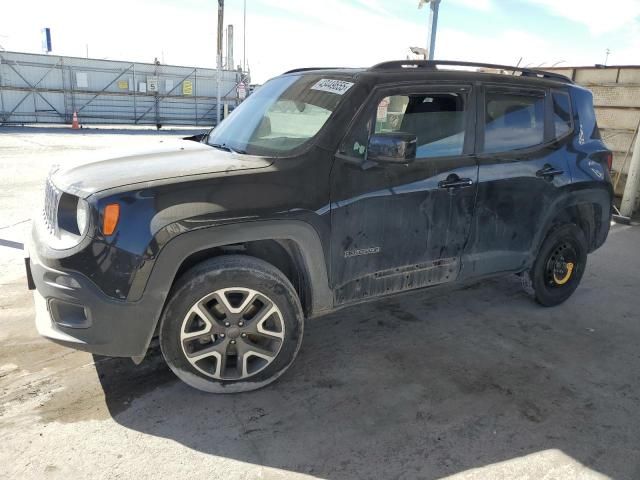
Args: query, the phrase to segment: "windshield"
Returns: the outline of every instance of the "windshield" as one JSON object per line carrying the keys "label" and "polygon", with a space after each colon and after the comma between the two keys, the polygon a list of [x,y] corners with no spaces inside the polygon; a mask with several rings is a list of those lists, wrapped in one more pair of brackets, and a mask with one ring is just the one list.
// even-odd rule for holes
{"label": "windshield", "polygon": [[354,83],[334,77],[330,78],[314,75],[299,75],[278,77],[267,82],[239,106],[233,113],[211,132],[207,141],[209,145],[225,148],[236,152],[257,155],[284,156],[311,140],[320,130],[347,92]]}

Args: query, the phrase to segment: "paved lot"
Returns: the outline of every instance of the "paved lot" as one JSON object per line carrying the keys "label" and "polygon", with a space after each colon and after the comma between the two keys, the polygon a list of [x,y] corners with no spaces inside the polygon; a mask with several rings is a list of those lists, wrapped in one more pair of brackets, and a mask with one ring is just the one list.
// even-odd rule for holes
{"label": "paved lot", "polygon": [[0,289],[0,478],[192,478],[222,479],[363,478],[547,479],[640,478],[640,227],[615,227],[605,247],[592,256],[582,286],[566,304],[550,310],[538,307],[522,293],[515,278],[504,278],[461,289],[441,289],[407,295],[343,311],[307,324],[305,342],[296,363],[278,382],[258,392],[231,396],[210,396],[191,389],[175,379],[154,349],[139,368],[128,360],[96,357],[57,346],[39,338],[33,324],[33,303],[25,287],[21,257],[22,229],[40,198],[40,187],[51,162],[68,162],[84,150],[161,141],[168,133],[98,133],[0,128]]}

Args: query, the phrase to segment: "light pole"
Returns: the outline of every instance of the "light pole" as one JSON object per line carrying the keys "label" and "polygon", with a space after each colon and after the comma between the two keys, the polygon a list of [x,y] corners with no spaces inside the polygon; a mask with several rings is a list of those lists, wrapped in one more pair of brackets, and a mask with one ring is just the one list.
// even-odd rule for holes
{"label": "light pole", "polygon": [[419,0],[418,8],[421,9],[423,5],[428,3],[430,7],[429,23],[428,30],[428,44],[427,42],[428,58],[430,60],[434,60],[437,26],[438,20],[439,8],[441,0]]}
{"label": "light pole", "polygon": [[246,70],[246,0],[244,0],[243,19],[243,72],[247,71]]}

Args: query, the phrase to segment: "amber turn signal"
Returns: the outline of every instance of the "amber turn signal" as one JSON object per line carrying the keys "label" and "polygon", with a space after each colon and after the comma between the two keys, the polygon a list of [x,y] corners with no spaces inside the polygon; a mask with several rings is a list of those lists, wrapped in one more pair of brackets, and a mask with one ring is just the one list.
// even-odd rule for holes
{"label": "amber turn signal", "polygon": [[118,222],[119,216],[120,208],[119,204],[115,203],[114,204],[110,204],[105,207],[103,217],[103,224],[102,228],[103,234],[108,236],[113,234],[116,228]]}

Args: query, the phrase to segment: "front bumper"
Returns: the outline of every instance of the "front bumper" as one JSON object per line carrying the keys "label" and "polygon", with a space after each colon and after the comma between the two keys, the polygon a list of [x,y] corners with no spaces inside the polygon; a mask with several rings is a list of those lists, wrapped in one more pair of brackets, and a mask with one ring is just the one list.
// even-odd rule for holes
{"label": "front bumper", "polygon": [[145,298],[137,302],[118,301],[103,294],[92,281],[80,274],[53,269],[43,264],[32,248],[26,253],[27,277],[33,282],[36,313],[36,326],[40,335],[62,345],[100,355],[126,357],[136,357],[144,355],[154,333],[158,312],[153,299]]}

